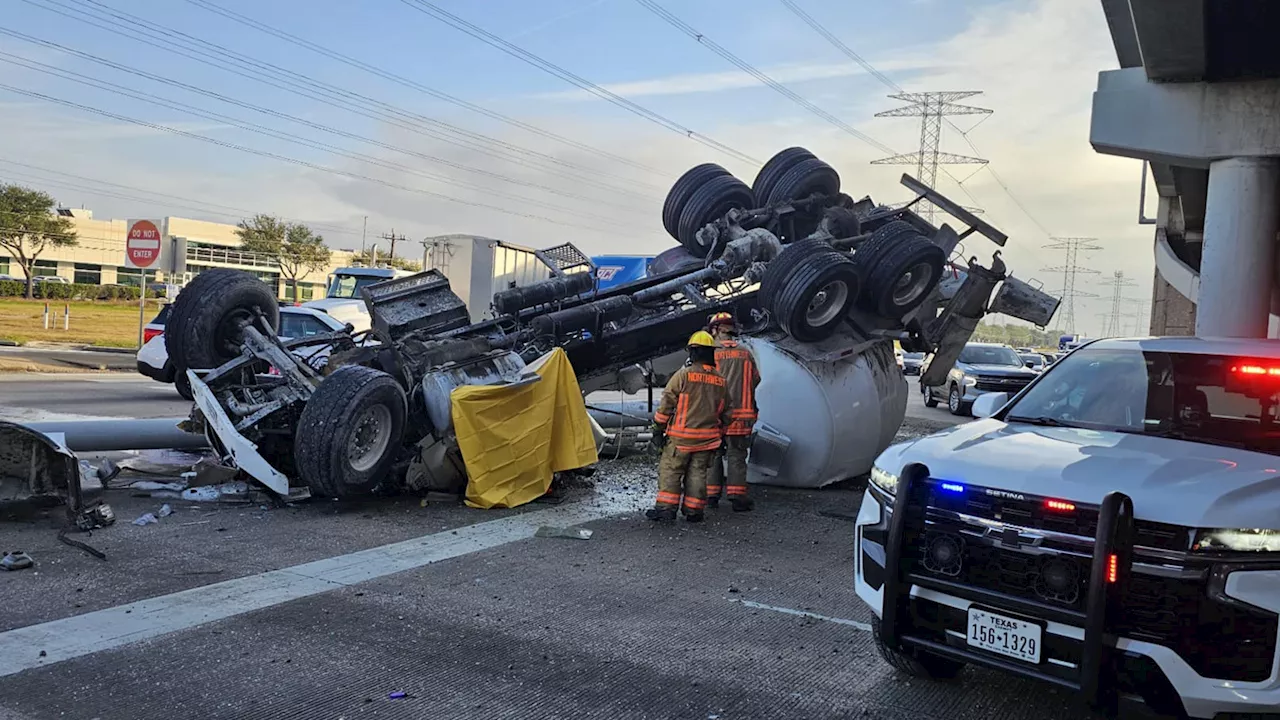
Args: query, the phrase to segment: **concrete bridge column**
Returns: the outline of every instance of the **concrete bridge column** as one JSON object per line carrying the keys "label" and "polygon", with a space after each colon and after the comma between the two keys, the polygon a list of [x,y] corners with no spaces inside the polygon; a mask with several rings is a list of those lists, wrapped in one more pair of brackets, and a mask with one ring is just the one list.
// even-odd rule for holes
{"label": "concrete bridge column", "polygon": [[1267,338],[1275,262],[1275,246],[1280,225],[1280,159],[1271,157],[1217,159],[1210,163],[1204,230],[1204,242],[1200,273],[1200,294],[1196,318],[1196,334],[1200,336]]}

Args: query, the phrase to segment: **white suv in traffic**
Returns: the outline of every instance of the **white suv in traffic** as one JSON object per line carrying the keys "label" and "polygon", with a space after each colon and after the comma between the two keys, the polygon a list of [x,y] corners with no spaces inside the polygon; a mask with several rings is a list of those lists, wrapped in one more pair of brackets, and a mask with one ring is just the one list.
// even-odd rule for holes
{"label": "white suv in traffic", "polygon": [[992,668],[1078,691],[1093,705],[1109,709],[1139,703],[1164,715],[1200,718],[1276,712],[1280,706],[1280,361],[1280,341],[1158,338],[1094,341],[1058,361],[1011,399],[1003,393],[985,394],[973,403],[978,420],[886,449],[876,460],[856,524],[856,592],[880,618],[874,627],[882,656],[899,671],[935,678],[956,678],[967,664]]}

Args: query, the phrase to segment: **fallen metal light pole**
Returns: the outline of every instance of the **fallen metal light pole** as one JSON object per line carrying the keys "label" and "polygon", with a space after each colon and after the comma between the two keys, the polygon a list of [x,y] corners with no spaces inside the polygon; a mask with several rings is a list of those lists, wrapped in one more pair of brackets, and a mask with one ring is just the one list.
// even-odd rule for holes
{"label": "fallen metal light pole", "polygon": [[158,419],[59,421],[28,423],[25,427],[45,435],[62,434],[67,449],[76,452],[164,449],[203,449],[209,446],[207,439],[202,435],[185,432],[177,426],[188,418],[156,418]]}

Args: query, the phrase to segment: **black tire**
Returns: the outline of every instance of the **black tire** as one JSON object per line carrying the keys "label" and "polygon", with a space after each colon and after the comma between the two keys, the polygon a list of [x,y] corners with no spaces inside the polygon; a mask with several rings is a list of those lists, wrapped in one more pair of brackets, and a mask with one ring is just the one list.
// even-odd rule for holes
{"label": "black tire", "polygon": [[[366,494],[379,484],[400,450],[406,422],[407,402],[403,391],[393,377],[383,372],[359,365],[348,365],[337,369],[322,381],[304,407],[295,430],[294,454],[299,476],[314,493],[331,497],[345,497]],[[354,446],[369,443],[363,454],[353,457]],[[361,433],[372,432],[372,437]]]}
{"label": "black tire", "polygon": [[938,400],[933,396],[931,387],[926,386],[922,388],[922,392],[924,399],[924,406],[931,408],[936,408],[939,404]]}
{"label": "black tire", "polygon": [[793,271],[775,297],[770,309],[777,322],[788,335],[801,342],[816,342],[830,337],[845,318],[858,296],[860,281],[852,261],[842,253],[833,250],[807,255]]}
{"label": "black tire", "polygon": [[175,374],[174,379],[174,385],[179,395],[186,401],[194,401],[194,395],[189,381],[185,372]]}
{"label": "black tire", "polygon": [[906,222],[896,221],[879,228],[854,255],[854,261],[866,281],[858,304],[868,311],[893,319],[900,319],[924,302],[940,280],[946,259],[944,251],[932,243]]}
{"label": "black tire", "polygon": [[238,325],[257,311],[263,313],[274,332],[279,328],[279,304],[271,287],[250,273],[234,270],[209,270],[201,273],[179,293],[166,326],[165,338],[166,350],[177,374],[181,374],[188,368],[213,369],[240,355]]}
{"label": "black tire", "polygon": [[705,258],[711,249],[700,245],[697,239],[697,232],[706,225],[719,219],[732,209],[751,209],[755,204],[755,198],[748,186],[732,175],[724,175],[711,178],[695,191],[683,207],[678,224],[678,240],[694,257]]}
{"label": "black tire", "polygon": [[677,271],[688,272],[700,269],[704,266],[704,260],[694,256],[682,246],[676,246],[656,255],[649,265],[648,270],[648,275],[661,275]]}
{"label": "black tire", "polygon": [[832,250],[832,246],[824,240],[806,239],[785,245],[780,253],[768,263],[760,285],[758,304],[761,308],[772,308],[774,298],[793,272],[806,257],[815,253]]}
{"label": "black tire", "polygon": [[752,184],[752,190],[757,200],[763,202],[769,197],[771,192],[783,175],[798,163],[816,157],[813,153],[804,148],[798,147],[791,147],[778,152],[762,166]]}
{"label": "black tire", "polygon": [[958,385],[951,383],[948,395],[948,410],[952,415],[961,416],[969,415],[969,405],[963,402],[961,392]]}
{"label": "black tire", "polygon": [[768,198],[762,201],[771,206],[803,199],[815,194],[831,196],[837,195],[840,190],[840,179],[838,173],[829,165],[816,157],[802,160],[786,170],[771,188]]}
{"label": "black tire", "polygon": [[872,622],[874,642],[879,653],[886,663],[898,671],[914,678],[937,680],[953,680],[960,676],[965,667],[965,663],[920,651],[915,652],[887,647],[881,636],[879,621]]}
{"label": "black tire", "polygon": [[675,239],[680,240],[678,229],[680,217],[684,207],[695,191],[713,177],[730,174],[728,170],[717,164],[706,163],[694,167],[687,171],[675,181],[664,202],[662,213],[662,221],[665,229]]}

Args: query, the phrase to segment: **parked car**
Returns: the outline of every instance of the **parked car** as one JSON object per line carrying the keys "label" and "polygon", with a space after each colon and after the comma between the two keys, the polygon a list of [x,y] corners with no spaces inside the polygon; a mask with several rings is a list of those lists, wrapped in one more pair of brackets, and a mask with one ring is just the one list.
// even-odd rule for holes
{"label": "parked car", "polygon": [[[189,400],[193,399],[190,387],[184,376],[178,375],[168,356],[163,335],[172,306],[166,303],[161,308],[158,314],[144,328],[144,343],[137,356],[137,368],[140,373],[154,380],[161,382],[173,384],[183,398]],[[324,312],[306,307],[281,306],[279,336],[285,340],[312,336],[342,330],[346,325]],[[328,350],[326,346],[319,349],[309,348],[302,354],[313,363],[322,365],[327,358]]]}
{"label": "parked car", "polygon": [[58,276],[37,276],[33,278],[34,282],[39,283],[67,284],[71,284],[70,280],[64,277]]}
{"label": "parked car", "polygon": [[925,353],[919,352],[908,352],[903,354],[903,371],[905,375],[920,375],[925,358]]}
{"label": "parked car", "polygon": [[[1026,367],[1021,357],[1009,345],[984,343],[968,343],[961,352],[954,366],[949,372],[944,385],[939,387],[921,386],[925,406],[937,407],[940,397],[945,397],[949,411],[955,415],[966,415],[977,398],[988,392],[1017,392],[1037,377],[1037,373]],[[927,370],[927,363],[922,367]]]}
{"label": "parked car", "polygon": [[1096,340],[1062,358],[1019,394],[991,393],[974,402],[975,421],[885,449],[875,461],[855,526],[855,591],[874,613],[873,638],[887,663],[908,676],[955,679],[968,664],[1054,684],[1119,717],[1261,718],[1280,708],[1278,645],[1280,638],[1280,431],[1280,341],[1180,337]]}

